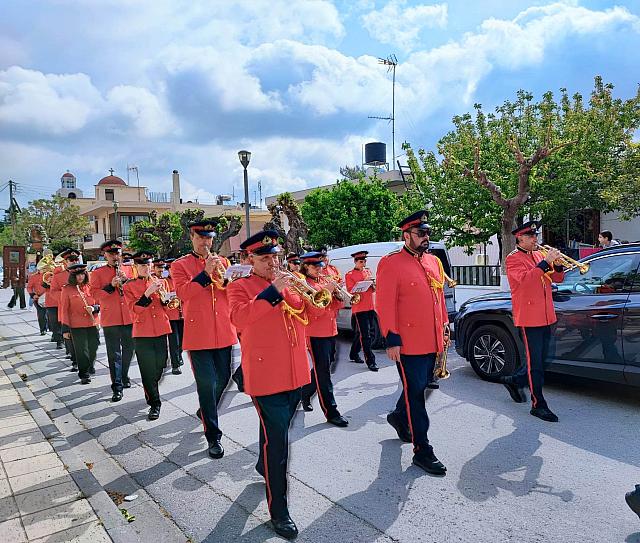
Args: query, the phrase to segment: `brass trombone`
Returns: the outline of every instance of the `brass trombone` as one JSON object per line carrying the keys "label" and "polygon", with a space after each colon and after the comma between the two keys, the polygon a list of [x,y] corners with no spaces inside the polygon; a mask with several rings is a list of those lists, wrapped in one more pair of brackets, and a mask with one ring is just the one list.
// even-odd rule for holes
{"label": "brass trombone", "polygon": [[305,280],[298,277],[291,272],[282,270],[278,270],[276,274],[276,278],[283,277],[288,277],[291,288],[303,297],[307,302],[316,307],[321,308],[326,308],[332,301],[332,294],[326,289],[316,290],[308,284]]}
{"label": "brass trombone", "polygon": [[[582,263],[560,252],[560,257],[556,261],[566,269],[563,271],[568,271],[577,268],[582,276],[587,273],[590,266],[588,263]],[[541,252],[542,255],[546,257],[549,251],[553,250],[553,247],[546,245],[538,245],[537,250]]]}

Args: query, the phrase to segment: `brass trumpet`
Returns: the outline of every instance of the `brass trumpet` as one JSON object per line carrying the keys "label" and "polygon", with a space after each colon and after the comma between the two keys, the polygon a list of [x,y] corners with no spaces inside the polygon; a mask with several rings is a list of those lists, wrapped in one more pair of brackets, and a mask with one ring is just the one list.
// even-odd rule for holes
{"label": "brass trumpet", "polygon": [[[556,261],[566,269],[563,271],[568,271],[577,268],[582,276],[587,273],[590,266],[588,263],[582,263],[560,252],[560,257]],[[549,251],[553,249],[553,247],[546,245],[538,245],[537,250],[541,252],[542,255],[546,257]]]}
{"label": "brass trumpet", "polygon": [[282,270],[278,270],[276,274],[276,278],[281,277],[286,277],[291,281],[289,281],[291,288],[303,297],[307,302],[316,307],[321,308],[326,308],[332,301],[332,294],[326,289],[316,290],[308,284],[305,280],[298,277],[291,272]]}
{"label": "brass trumpet", "polygon": [[448,324],[444,327],[444,338],[443,351],[437,354],[434,369],[434,378],[437,380],[444,379],[448,379],[451,375],[447,368],[447,356],[448,348],[450,344],[450,328]]}
{"label": "brass trumpet", "polygon": [[215,287],[221,290],[226,289],[224,274],[225,276],[226,268],[222,264],[219,256],[214,255],[208,250],[204,259],[205,263],[210,257],[217,259],[216,265],[210,277]]}
{"label": "brass trumpet", "polygon": [[180,300],[175,293],[171,293],[167,290],[166,285],[167,284],[164,280],[153,277],[151,281],[160,283],[160,287],[157,291],[161,301],[167,308],[172,309],[178,309],[181,304]]}
{"label": "brass trumpet", "polygon": [[350,294],[347,289],[338,283],[339,282],[334,281],[335,289],[334,294],[336,298],[343,302],[349,302],[351,306],[358,304],[361,300],[361,294],[357,293]]}
{"label": "brass trumpet", "polygon": [[62,261],[63,259],[56,257],[55,260],[52,254],[48,254],[41,258],[36,267],[37,270],[43,272],[42,282],[49,286],[54,275],[56,268],[63,266]]}

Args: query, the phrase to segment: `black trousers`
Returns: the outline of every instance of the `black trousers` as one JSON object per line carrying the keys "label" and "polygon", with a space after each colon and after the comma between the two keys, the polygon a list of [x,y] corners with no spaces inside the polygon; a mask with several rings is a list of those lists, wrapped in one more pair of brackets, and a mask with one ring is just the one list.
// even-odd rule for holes
{"label": "black trousers", "polygon": [[164,365],[167,357],[167,334],[156,337],[140,337],[134,338],[135,351],[137,358],[140,371],[147,404],[152,407],[159,407],[161,403],[158,384],[163,374]]}
{"label": "black trousers", "polygon": [[8,305],[9,308],[13,308],[17,301],[19,297],[20,300],[20,308],[25,310],[26,306],[25,295],[25,291],[24,287],[13,287],[13,294]]}
{"label": "black trousers", "polygon": [[129,383],[129,370],[134,352],[134,341],[132,337],[132,325],[116,325],[103,328],[105,340],[111,380],[111,387],[114,392],[123,390],[123,386]]}
{"label": "black trousers", "polygon": [[229,382],[231,375],[231,358],[232,346],[217,349],[197,350],[188,351],[196,384],[200,407],[200,414],[206,438],[209,443],[219,441],[222,435],[218,422],[218,405],[223,393]]}
{"label": "black trousers", "polygon": [[372,343],[374,338],[375,326],[375,319],[376,317],[374,309],[369,311],[357,312],[352,315],[352,327],[354,331],[354,337],[350,352],[350,360],[356,360],[362,348],[367,365],[371,365],[375,363],[375,355],[372,350]]}
{"label": "black trousers", "polygon": [[552,325],[537,327],[524,327],[520,328],[521,335],[525,348],[526,363],[521,366],[512,376],[513,383],[520,387],[529,387],[531,392],[532,407],[537,408],[546,408],[547,404],[543,395],[544,373],[550,362],[548,355],[551,336]]}
{"label": "black trousers", "polygon": [[436,354],[432,353],[423,355],[401,355],[401,361],[396,364],[403,387],[402,393],[399,398],[393,413],[396,418],[406,424],[411,432],[414,448],[414,454],[429,454],[432,450],[427,437],[429,426],[429,420],[425,403],[425,390],[433,375]]}
{"label": "black trousers", "polygon": [[46,332],[48,328],[47,317],[47,313],[46,308],[40,306],[38,302],[33,302],[36,309],[39,327],[41,333]]}
{"label": "black trousers", "polygon": [[58,307],[49,307],[46,308],[48,324],[50,329],[52,333],[52,341],[55,341],[57,343],[62,343],[63,339],[61,333],[61,328],[60,323],[58,319]]}
{"label": "black trousers", "polygon": [[[73,339],[64,339],[65,348],[66,354],[70,356],[71,361],[76,364],[76,356],[75,349],[73,341]],[[62,329],[62,324],[61,327]]]}
{"label": "black trousers", "polygon": [[183,365],[182,354],[182,343],[184,324],[184,320],[181,319],[177,320],[171,320],[170,323],[172,331],[168,338],[169,344],[169,352],[172,368],[177,368]]}
{"label": "black trousers", "polygon": [[301,396],[302,400],[308,402],[317,390],[321,408],[326,418],[330,419],[340,415],[337,406],[333,391],[333,387],[331,379],[330,368],[333,354],[335,347],[335,337],[309,337],[313,367],[311,374],[311,383],[301,388]]}
{"label": "black trousers", "polygon": [[99,333],[97,327],[94,326],[85,328],[73,328],[70,330],[75,354],[75,358],[78,368],[78,374],[80,378],[89,377],[89,368],[94,366],[99,342]]}
{"label": "black trousers", "polygon": [[253,397],[252,398],[260,420],[259,439],[259,452],[258,465],[264,467],[267,501],[271,517],[277,519],[281,519],[289,514],[287,504],[287,469],[289,444],[288,439],[289,426],[294,415],[300,398],[300,389],[270,395]]}

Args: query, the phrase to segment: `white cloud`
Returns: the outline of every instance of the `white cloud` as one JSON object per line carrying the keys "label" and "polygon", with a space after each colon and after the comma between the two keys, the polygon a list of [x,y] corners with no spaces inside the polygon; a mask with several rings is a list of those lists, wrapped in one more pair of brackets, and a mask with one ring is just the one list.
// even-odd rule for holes
{"label": "white cloud", "polygon": [[407,7],[407,0],[390,0],[382,9],[372,11],[362,16],[362,21],[370,36],[381,43],[394,45],[405,51],[411,51],[419,46],[420,35],[423,30],[430,28],[443,28],[447,25],[448,11],[448,4],[423,4]]}
{"label": "white cloud", "polygon": [[176,129],[176,125],[165,106],[161,102],[159,98],[146,89],[124,85],[115,87],[109,91],[107,97],[110,108],[128,118],[133,124],[136,132],[139,136],[148,138],[164,136]]}

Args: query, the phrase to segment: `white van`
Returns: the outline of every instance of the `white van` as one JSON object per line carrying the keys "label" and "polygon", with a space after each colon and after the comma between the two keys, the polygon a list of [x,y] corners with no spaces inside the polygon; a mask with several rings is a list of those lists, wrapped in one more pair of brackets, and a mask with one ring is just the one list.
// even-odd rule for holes
{"label": "white van", "polygon": [[[367,266],[375,278],[379,260],[386,255],[403,247],[404,242],[398,241],[380,242],[355,245],[329,250],[328,255],[330,263],[337,267],[343,278],[347,272],[354,268],[354,262],[351,254],[360,251],[368,251],[367,260]],[[442,261],[445,273],[451,277],[451,271],[449,255],[443,242],[431,241],[429,251]],[[450,322],[453,322],[455,315],[455,291],[445,283],[444,293]],[[337,325],[340,330],[351,330],[351,310],[349,305],[340,310],[337,319]]]}

